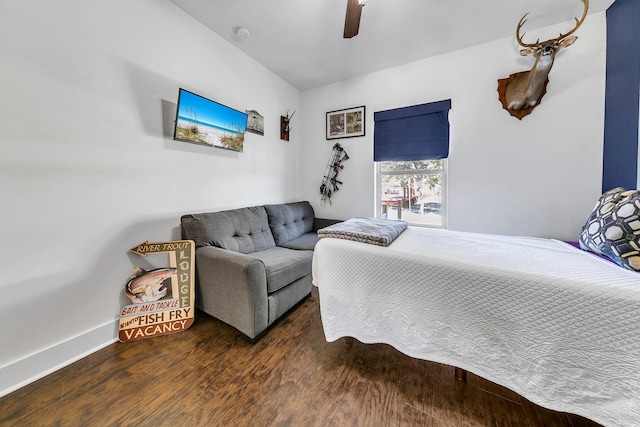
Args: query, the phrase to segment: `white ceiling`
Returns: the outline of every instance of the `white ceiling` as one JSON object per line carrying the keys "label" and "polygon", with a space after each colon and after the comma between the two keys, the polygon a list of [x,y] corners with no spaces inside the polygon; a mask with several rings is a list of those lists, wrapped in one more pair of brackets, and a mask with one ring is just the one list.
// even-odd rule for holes
{"label": "white ceiling", "polygon": [[[347,0],[170,0],[176,5],[301,91],[352,77],[514,35],[517,22],[526,13],[531,13],[522,31],[530,31],[525,41],[554,38],[558,34],[540,34],[536,29],[581,17],[583,6],[580,0],[368,0],[362,12],[359,35],[351,39],[342,38]],[[606,10],[615,0],[590,0],[589,14]],[[250,36],[242,42],[234,33],[236,26],[250,29]]]}

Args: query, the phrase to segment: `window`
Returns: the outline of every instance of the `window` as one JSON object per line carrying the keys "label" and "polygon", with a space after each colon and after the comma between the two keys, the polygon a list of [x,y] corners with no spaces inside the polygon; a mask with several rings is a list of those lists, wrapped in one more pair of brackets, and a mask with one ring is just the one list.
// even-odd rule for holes
{"label": "window", "polygon": [[414,225],[445,227],[444,203],[445,199],[446,162],[443,158],[438,160],[388,161],[376,162],[377,174],[377,216],[381,218],[396,219],[402,219]]}
{"label": "window", "polygon": [[445,215],[446,161],[449,151],[449,127],[448,114],[451,107],[451,99],[446,100],[376,112],[374,114],[374,160],[376,164],[377,187],[376,202],[377,208],[376,217],[407,220],[410,224],[445,227]]}

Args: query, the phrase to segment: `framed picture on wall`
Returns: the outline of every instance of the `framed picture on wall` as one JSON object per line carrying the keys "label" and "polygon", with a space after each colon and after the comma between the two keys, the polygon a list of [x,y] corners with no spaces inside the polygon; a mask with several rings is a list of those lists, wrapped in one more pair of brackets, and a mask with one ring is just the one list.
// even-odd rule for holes
{"label": "framed picture on wall", "polygon": [[246,130],[249,132],[255,133],[260,135],[264,135],[264,117],[255,110],[246,110],[248,117],[247,122],[247,126]]}
{"label": "framed picture on wall", "polygon": [[332,111],[326,113],[326,139],[328,140],[342,138],[356,137],[365,135],[365,106],[364,106]]}

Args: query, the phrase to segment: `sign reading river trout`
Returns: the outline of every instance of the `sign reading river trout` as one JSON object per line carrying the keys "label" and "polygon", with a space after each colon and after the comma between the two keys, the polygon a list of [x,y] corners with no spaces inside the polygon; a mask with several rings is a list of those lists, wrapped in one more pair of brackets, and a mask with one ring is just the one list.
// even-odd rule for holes
{"label": "sign reading river trout", "polygon": [[122,342],[182,331],[190,327],[194,320],[194,261],[195,243],[189,239],[184,241],[159,242],[153,243],[145,242],[129,250],[145,257],[150,254],[168,254],[169,266],[145,270],[137,266],[123,290],[132,303],[121,309],[119,328],[119,338]]}

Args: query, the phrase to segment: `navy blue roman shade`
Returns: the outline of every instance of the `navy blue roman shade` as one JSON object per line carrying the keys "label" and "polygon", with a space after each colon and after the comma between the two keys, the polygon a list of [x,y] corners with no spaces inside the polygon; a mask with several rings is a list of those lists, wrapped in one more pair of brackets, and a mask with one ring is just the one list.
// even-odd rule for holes
{"label": "navy blue roman shade", "polygon": [[448,113],[451,107],[451,99],[441,101],[382,111],[374,113],[375,126],[374,131],[374,161],[396,161],[433,160],[447,158],[449,150],[449,128]]}

